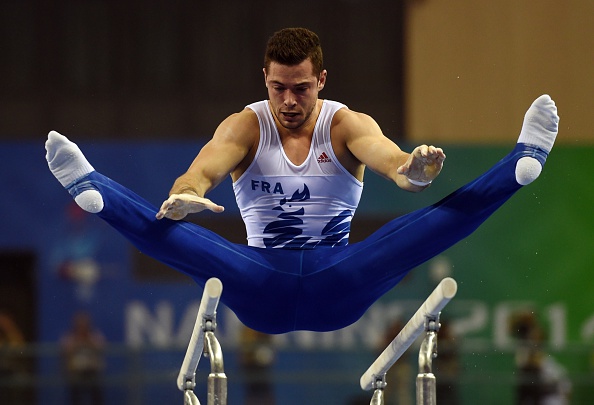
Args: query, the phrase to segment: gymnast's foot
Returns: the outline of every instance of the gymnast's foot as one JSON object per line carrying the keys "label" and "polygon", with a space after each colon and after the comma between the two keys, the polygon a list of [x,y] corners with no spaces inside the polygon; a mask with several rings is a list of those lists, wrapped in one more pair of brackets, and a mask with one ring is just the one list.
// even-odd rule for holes
{"label": "gymnast's foot", "polygon": [[[57,179],[63,187],[67,188],[76,181],[88,174],[94,171],[94,169],[84,156],[78,146],[56,131],[51,131],[48,135],[48,139],[45,144],[46,150],[46,159],[52,173]],[[103,199],[100,193],[94,189],[86,189],[75,196],[75,202],[84,210],[91,213],[96,213],[102,211],[104,204]]]}
{"label": "gymnast's foot", "polygon": [[[518,142],[536,146],[543,150],[548,154],[552,148],[558,131],[559,118],[557,114],[557,109],[554,101],[547,95],[542,95],[534,101],[526,113]],[[525,185],[529,184],[539,176],[542,170],[542,165],[538,160],[532,157],[523,157],[517,161],[515,173],[517,182],[521,185]]]}

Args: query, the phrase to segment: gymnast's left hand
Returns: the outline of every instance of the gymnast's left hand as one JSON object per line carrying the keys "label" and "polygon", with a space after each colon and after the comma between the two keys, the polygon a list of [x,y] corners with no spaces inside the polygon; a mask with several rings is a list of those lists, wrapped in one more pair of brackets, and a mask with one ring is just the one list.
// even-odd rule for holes
{"label": "gymnast's left hand", "polygon": [[442,170],[444,161],[446,157],[442,149],[434,146],[421,145],[415,148],[409,156],[405,164],[404,164],[397,169],[398,174],[404,175],[410,179],[423,182],[430,182],[436,178]]}
{"label": "gymnast's left hand", "polygon": [[157,220],[158,219],[166,218],[174,220],[180,220],[186,217],[188,214],[200,212],[204,210],[209,210],[216,213],[224,212],[224,207],[217,204],[206,198],[197,196],[192,194],[172,194],[168,199],[164,201],[156,215]]}

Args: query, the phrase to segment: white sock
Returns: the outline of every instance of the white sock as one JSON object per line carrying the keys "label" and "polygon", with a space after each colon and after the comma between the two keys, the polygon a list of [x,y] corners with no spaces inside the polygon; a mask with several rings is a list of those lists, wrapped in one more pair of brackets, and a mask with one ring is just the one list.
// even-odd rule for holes
{"label": "white sock", "polygon": [[536,99],[527,111],[524,118],[523,124],[519,138],[517,143],[523,143],[535,145],[540,147],[549,153],[553,146],[558,130],[559,118],[557,114],[557,109],[555,103],[549,96],[545,94]]}
{"label": "white sock", "polygon": [[103,209],[104,205],[103,199],[100,193],[96,190],[85,190],[75,197],[74,199],[78,206],[84,210],[90,213],[98,213]]}
{"label": "white sock", "polygon": [[529,184],[535,180],[540,174],[542,170],[542,166],[538,160],[532,157],[521,157],[516,164],[516,168],[515,172],[516,176],[516,180],[520,185],[524,186]]}
{"label": "white sock", "polygon": [[[529,108],[525,115],[520,135],[518,139],[518,143],[523,143],[537,146],[549,153],[552,148],[558,132],[558,127],[559,119],[556,106],[553,100],[549,96],[545,94],[536,99]],[[517,161],[515,173],[517,182],[522,185],[528,185],[539,176],[542,170],[542,166],[535,158],[529,157],[524,157]]]}
{"label": "white sock", "polygon": [[[94,169],[81,152],[78,146],[56,131],[51,131],[48,135],[48,139],[45,144],[46,150],[46,160],[51,171],[64,188],[75,181],[88,174],[94,171]],[[103,198],[97,190],[87,190],[75,197],[75,202],[83,209],[88,212],[97,213],[103,209]]]}

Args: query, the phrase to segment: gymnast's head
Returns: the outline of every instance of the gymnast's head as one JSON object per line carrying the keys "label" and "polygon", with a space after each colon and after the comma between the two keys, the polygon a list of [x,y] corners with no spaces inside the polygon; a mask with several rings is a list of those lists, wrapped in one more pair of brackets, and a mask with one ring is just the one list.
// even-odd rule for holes
{"label": "gymnast's head", "polygon": [[318,95],[325,85],[327,73],[322,66],[322,51],[318,36],[311,31],[304,28],[288,28],[277,32],[269,39],[266,51],[263,72],[268,93],[271,111],[275,116],[279,125],[288,130],[298,130],[309,125],[315,125],[317,115],[315,114],[318,103]]}
{"label": "gymnast's head", "polygon": [[272,62],[287,66],[295,66],[300,64],[308,59],[311,61],[313,74],[319,79],[320,75],[323,71],[323,56],[320,39],[317,34],[305,28],[286,28],[276,32],[269,38],[265,52],[264,65],[264,72],[268,73]]}

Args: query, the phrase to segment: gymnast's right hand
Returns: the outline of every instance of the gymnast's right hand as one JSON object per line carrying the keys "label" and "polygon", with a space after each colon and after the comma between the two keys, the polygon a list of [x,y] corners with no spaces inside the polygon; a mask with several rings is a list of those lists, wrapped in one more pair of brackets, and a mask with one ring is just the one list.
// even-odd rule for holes
{"label": "gymnast's right hand", "polygon": [[164,201],[160,209],[156,215],[157,220],[158,219],[166,218],[174,220],[181,220],[191,213],[197,213],[207,209],[216,213],[224,212],[224,207],[214,203],[209,199],[191,194],[172,194],[168,199]]}

